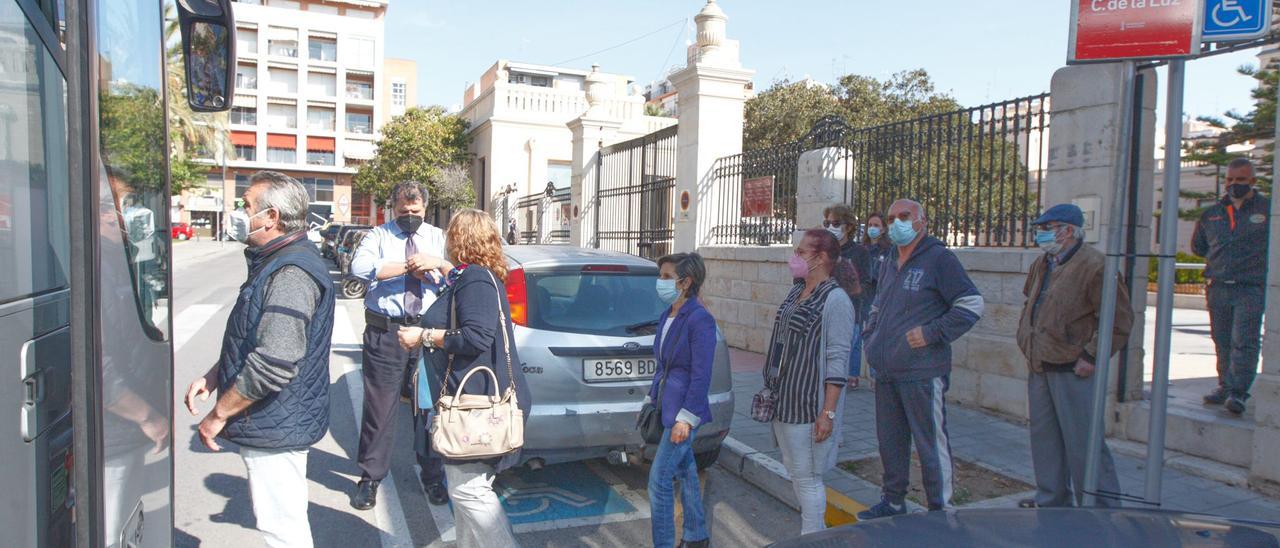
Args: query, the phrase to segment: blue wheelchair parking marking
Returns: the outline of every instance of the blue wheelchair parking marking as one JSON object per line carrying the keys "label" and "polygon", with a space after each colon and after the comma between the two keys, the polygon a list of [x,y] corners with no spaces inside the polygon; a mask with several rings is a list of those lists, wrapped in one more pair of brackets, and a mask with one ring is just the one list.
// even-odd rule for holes
{"label": "blue wheelchair parking marking", "polygon": [[518,469],[514,474],[500,476],[495,489],[512,524],[517,525],[580,518],[588,518],[635,512],[637,508],[612,485],[589,468],[585,463],[578,462],[550,466],[537,471]]}

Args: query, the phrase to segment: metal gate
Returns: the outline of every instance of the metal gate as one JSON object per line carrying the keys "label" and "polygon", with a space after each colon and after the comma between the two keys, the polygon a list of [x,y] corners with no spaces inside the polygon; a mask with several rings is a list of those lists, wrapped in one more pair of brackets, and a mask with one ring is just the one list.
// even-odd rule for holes
{"label": "metal gate", "polygon": [[[894,199],[912,198],[925,205],[931,234],[955,246],[994,247],[1028,247],[1034,245],[1030,223],[1039,213],[1041,189],[1048,160],[1048,130],[1051,111],[1047,93],[872,127],[852,128],[839,118],[828,117],[818,121],[810,133],[799,140],[718,159],[713,175],[720,199],[711,237],[716,244],[761,245],[789,243],[796,227],[797,164],[802,153],[817,149],[831,149],[833,171],[825,175],[847,181],[842,202],[852,204],[861,222],[874,212],[884,214]],[[774,201],[770,216],[744,217],[740,207],[744,179],[773,177]]]}
{"label": "metal gate", "polygon": [[597,157],[594,205],[594,247],[625,252],[654,260],[672,251],[674,191],[677,165],[677,126],[672,126],[641,137],[603,147]]}
{"label": "metal gate", "polygon": [[568,244],[570,239],[569,221],[571,217],[567,207],[571,200],[570,189],[566,188],[557,189],[549,182],[545,191],[525,196],[519,199],[516,204],[515,220],[518,228],[517,241],[522,244]]}

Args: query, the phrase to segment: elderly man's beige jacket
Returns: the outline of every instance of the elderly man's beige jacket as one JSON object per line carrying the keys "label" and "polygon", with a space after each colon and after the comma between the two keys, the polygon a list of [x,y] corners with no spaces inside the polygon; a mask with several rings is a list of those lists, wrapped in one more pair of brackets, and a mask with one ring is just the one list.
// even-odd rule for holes
{"label": "elderly man's beige jacket", "polygon": [[[1097,364],[1098,327],[1100,315],[1103,280],[1104,254],[1086,244],[1066,253],[1061,264],[1055,265],[1048,277],[1049,282],[1038,306],[1037,301],[1048,270],[1048,254],[1041,256],[1032,266],[1024,286],[1025,303],[1017,334],[1017,341],[1033,372],[1071,371],[1079,358]],[[1126,346],[1132,323],[1132,305],[1122,282],[1118,288],[1112,355]]]}

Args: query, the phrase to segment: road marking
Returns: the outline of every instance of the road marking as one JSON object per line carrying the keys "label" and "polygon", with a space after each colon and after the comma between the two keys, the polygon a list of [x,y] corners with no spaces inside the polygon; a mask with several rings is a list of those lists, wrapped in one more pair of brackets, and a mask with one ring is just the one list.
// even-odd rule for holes
{"label": "road marking", "polygon": [[[397,547],[409,547],[413,545],[411,535],[392,474],[389,470],[387,475],[381,483],[382,496],[380,502],[374,508],[375,522],[379,529],[381,543],[384,548]],[[359,349],[360,341],[356,335],[346,306],[340,305],[335,308],[334,327],[331,346],[346,349],[354,346]],[[349,377],[347,382],[355,423],[360,425],[363,396],[363,385],[359,371],[354,361],[347,361],[343,366],[343,376]]]}
{"label": "road marking", "polygon": [[175,317],[173,338],[175,355],[189,342],[222,307],[221,305],[209,304],[195,304],[185,308]]}

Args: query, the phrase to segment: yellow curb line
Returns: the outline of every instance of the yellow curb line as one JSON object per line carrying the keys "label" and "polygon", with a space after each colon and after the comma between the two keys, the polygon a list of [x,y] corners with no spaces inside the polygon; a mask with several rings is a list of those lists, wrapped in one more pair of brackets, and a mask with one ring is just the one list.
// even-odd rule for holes
{"label": "yellow curb line", "polygon": [[827,508],[825,516],[825,520],[828,527],[835,527],[857,523],[856,513],[866,510],[866,506],[831,488],[827,488]]}

